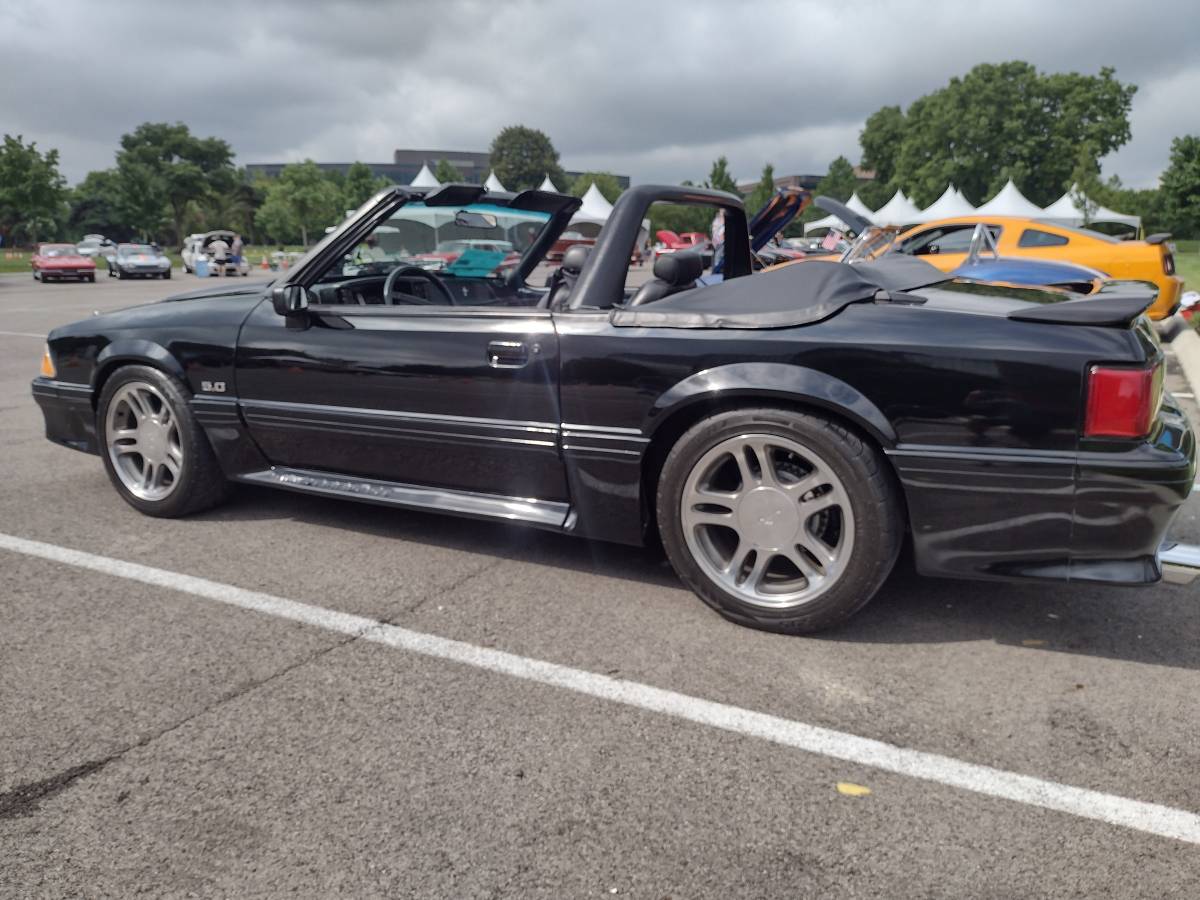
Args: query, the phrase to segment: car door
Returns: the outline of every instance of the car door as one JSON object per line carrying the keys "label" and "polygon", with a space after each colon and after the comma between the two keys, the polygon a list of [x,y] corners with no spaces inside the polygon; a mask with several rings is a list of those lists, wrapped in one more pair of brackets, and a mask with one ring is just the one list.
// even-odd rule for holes
{"label": "car door", "polygon": [[566,501],[566,483],[559,451],[558,352],[552,319],[547,311],[520,307],[310,306],[298,328],[265,301],[251,315],[242,327],[237,353],[236,387],[245,422],[265,455],[276,466],[500,496]]}

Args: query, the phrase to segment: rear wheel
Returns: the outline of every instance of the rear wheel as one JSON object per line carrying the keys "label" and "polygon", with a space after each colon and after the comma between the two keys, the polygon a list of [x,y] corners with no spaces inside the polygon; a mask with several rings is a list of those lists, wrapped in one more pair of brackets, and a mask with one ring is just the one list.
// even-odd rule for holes
{"label": "rear wheel", "polygon": [[878,450],[841,424],[818,416],[762,407],[722,413],[703,420],[678,439],[663,465],[657,496],[657,517],[664,548],[679,577],[721,615],[744,625],[791,633],[813,632],[840,623],[863,607],[877,591],[895,564],[903,536],[898,489]]}
{"label": "rear wheel", "polygon": [[97,429],[104,442],[102,455],[108,475],[122,498],[141,512],[160,517],[180,517],[215,505],[225,498],[228,487],[208,440],[189,409],[187,388],[175,378],[148,366],[125,366],[113,374],[105,384],[98,404]]}

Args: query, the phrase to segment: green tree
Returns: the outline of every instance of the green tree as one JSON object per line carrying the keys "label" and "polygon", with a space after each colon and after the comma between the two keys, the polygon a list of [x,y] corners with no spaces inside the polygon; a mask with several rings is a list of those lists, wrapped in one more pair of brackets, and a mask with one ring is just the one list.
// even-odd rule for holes
{"label": "green tree", "polygon": [[[813,192],[814,199],[824,196],[843,202],[847,201],[858,187],[858,180],[853,165],[843,156],[839,156],[831,162],[826,174],[818,183]],[[812,204],[803,213],[798,224],[817,220],[826,216],[827,212]]]}
{"label": "green tree", "polygon": [[132,229],[122,213],[122,202],[119,179],[114,169],[90,171],[85,178],[70,192],[69,201],[70,210],[67,221],[68,231],[72,234],[99,233],[115,239],[130,236]]}
{"label": "green tree", "polygon": [[1175,138],[1172,142],[1169,165],[1161,177],[1161,188],[1164,224],[1175,236],[1185,238],[1200,237],[1200,136],[1188,135]]}
{"label": "green tree", "polygon": [[768,162],[764,167],[759,181],[751,192],[745,199],[745,205],[748,217],[752,217],[777,193],[774,178],[774,166]]}
{"label": "green tree", "polygon": [[905,130],[905,118],[899,106],[886,106],[873,113],[867,120],[859,138],[862,149],[862,168],[874,171],[876,182],[886,186],[890,185],[896,173],[897,154],[903,141]]}
{"label": "green tree", "polygon": [[709,178],[704,184],[711,189],[724,191],[738,195],[739,193],[736,180],[729,170],[727,158],[722,155],[715,160],[711,168]]}
{"label": "green tree", "polygon": [[492,142],[489,153],[491,167],[497,178],[510,190],[517,191],[536,188],[547,174],[554,181],[561,184],[566,180],[559,162],[559,156],[550,139],[544,132],[521,125],[515,125],[503,128]]}
{"label": "green tree", "polygon": [[262,204],[255,216],[255,223],[278,242],[298,236],[305,247],[309,242],[309,234],[342,220],[341,194],[337,187],[311,159],[301,163],[284,166],[279,176],[268,188]]}
{"label": "green tree", "polygon": [[13,136],[5,134],[0,149],[0,231],[12,242],[17,234],[23,234],[32,243],[54,231],[66,214],[67,183],[58,170],[58,150],[50,149],[44,153],[38,150],[35,141],[25,144],[21,135]]}
{"label": "green tree", "polygon": [[1075,164],[1077,147],[1089,143],[1098,160],[1124,144],[1130,137],[1128,115],[1136,87],[1117,81],[1112,68],[1102,68],[1097,76],[1074,73],[1041,74],[1029,62],[1013,61],[999,64],[980,64],[944,87],[914,101],[901,118],[882,109],[871,117],[860,137],[866,163],[890,173],[890,187],[904,187],[918,204],[931,204],[951,181],[972,198],[990,197],[1011,177],[1033,202],[1045,205],[1056,199]]}
{"label": "green tree", "polygon": [[877,179],[863,182],[856,188],[860,198],[866,206],[872,209],[879,209],[889,200],[894,193],[894,189],[887,183]]}
{"label": "green tree", "polygon": [[1093,147],[1086,142],[1078,147],[1074,167],[1069,175],[1066,187],[1074,204],[1081,211],[1084,226],[1090,225],[1100,204],[1100,198],[1106,190],[1100,178],[1100,168]]}
{"label": "green tree", "polygon": [[142,232],[158,229],[161,216],[155,216],[153,210],[156,204],[170,217],[176,242],[182,242],[185,216],[190,205],[211,193],[229,190],[236,184],[236,172],[232,163],[233,153],[228,143],[218,138],[195,137],[184,123],[152,123],[147,122],[121,137],[117,160],[117,170],[124,187],[131,188],[140,181],[139,197],[129,208],[139,214],[137,225]]}
{"label": "green tree", "polygon": [[342,203],[345,209],[356,209],[381,190],[388,186],[389,181],[385,178],[375,176],[369,167],[361,162],[355,162],[348,169],[341,187]]}
{"label": "green tree", "polygon": [[593,182],[602,195],[611,203],[615,202],[623,190],[615,175],[607,172],[586,172],[577,177],[571,185],[568,193],[576,197],[582,197]]}
{"label": "green tree", "polygon": [[463,182],[463,177],[460,171],[456,168],[446,159],[442,158],[438,162],[433,174],[436,179],[443,184]]}

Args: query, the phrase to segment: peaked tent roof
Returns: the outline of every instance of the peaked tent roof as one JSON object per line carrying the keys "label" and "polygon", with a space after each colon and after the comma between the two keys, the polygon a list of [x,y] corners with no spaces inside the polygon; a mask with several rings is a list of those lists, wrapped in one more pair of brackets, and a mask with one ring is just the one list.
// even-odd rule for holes
{"label": "peaked tent roof", "polygon": [[581,207],[573,216],[571,220],[571,224],[588,223],[602,225],[606,222],[613,208],[593,182],[583,196]]}
{"label": "peaked tent roof", "polygon": [[[1078,184],[1073,184],[1070,190],[1060,198],[1042,211],[1041,217],[1066,224],[1083,225],[1085,218],[1081,209],[1075,203],[1071,195],[1078,192]],[[1140,216],[1125,214],[1098,205],[1089,218],[1090,222],[1112,222],[1124,224],[1137,228],[1141,227],[1142,221]]]}
{"label": "peaked tent roof", "polygon": [[873,211],[864,203],[855,190],[846,202],[847,208],[869,219],[874,215]]}
{"label": "peaked tent roof", "polygon": [[1010,178],[997,194],[977,209],[977,213],[988,215],[1021,216],[1021,217],[1038,218],[1043,216],[1043,210],[1025,197]]}
{"label": "peaked tent roof", "polygon": [[950,184],[939,198],[920,212],[918,222],[928,222],[940,219],[968,215],[974,212],[975,208],[967,201],[954,185]]}
{"label": "peaked tent roof", "polygon": [[440,187],[440,183],[429,168],[427,164],[423,164],[420,170],[411,183],[410,187],[431,188]]}
{"label": "peaked tent roof", "polygon": [[484,187],[489,191],[494,192],[503,192],[507,191],[496,176],[493,169],[489,174],[484,183]]}
{"label": "peaked tent roof", "polygon": [[538,190],[551,192],[555,193],[559,193],[558,189],[551,180],[547,173],[542,183],[539,186]]}
{"label": "peaked tent roof", "polygon": [[881,226],[910,224],[920,220],[921,211],[904,195],[903,191],[898,189],[891,199],[882,207],[870,215],[874,223]]}

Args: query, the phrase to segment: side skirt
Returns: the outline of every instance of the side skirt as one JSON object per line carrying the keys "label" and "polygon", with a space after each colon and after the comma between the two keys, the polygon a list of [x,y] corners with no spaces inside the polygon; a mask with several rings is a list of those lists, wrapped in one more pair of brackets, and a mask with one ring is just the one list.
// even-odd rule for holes
{"label": "side skirt", "polygon": [[238,475],[235,480],[307,493],[390,506],[438,512],[475,518],[513,521],[558,531],[568,530],[573,519],[569,503],[491,495],[399,483],[332,473],[273,466],[271,469]]}

